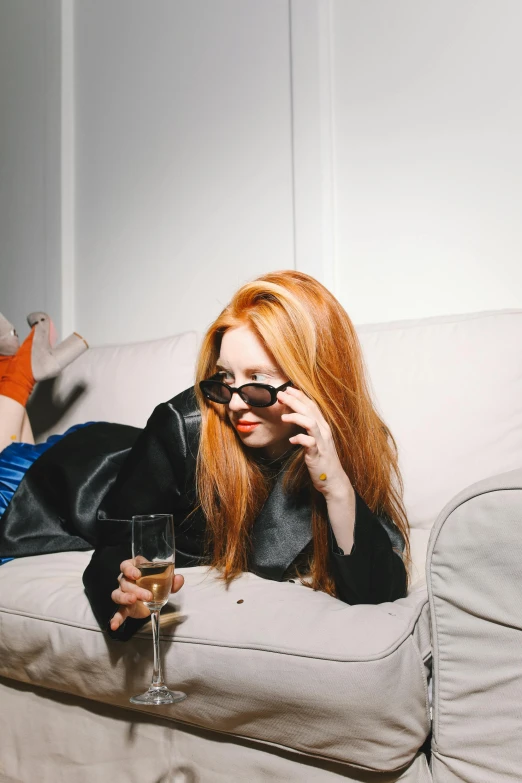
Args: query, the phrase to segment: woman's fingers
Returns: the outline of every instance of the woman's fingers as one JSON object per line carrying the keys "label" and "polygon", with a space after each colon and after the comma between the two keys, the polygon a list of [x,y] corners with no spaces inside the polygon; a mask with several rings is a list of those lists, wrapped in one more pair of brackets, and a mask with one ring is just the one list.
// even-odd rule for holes
{"label": "woman's fingers", "polygon": [[[313,430],[315,436],[320,435],[327,438],[331,432],[328,424],[324,418],[318,405],[301,391],[289,387],[289,390],[279,393],[278,397],[279,401],[292,409],[295,413],[282,414],[287,422],[293,422],[309,431]],[[302,421],[288,417],[295,415],[300,415],[304,417]],[[308,419],[311,424],[307,425],[304,419]]]}
{"label": "woman's fingers", "polygon": [[111,619],[110,626],[111,630],[115,631],[121,626],[128,615],[128,609],[122,608],[115,613]]}
{"label": "woman's fingers", "polygon": [[315,438],[311,436],[303,434],[299,434],[289,438],[289,441],[294,444],[300,445],[311,450],[312,450],[317,446]]}
{"label": "woman's fingers", "polygon": [[320,409],[316,402],[301,391],[290,386],[286,391],[278,393],[283,397],[279,400],[297,412],[300,413],[311,416],[321,422],[325,422],[324,418]]}
{"label": "woman's fingers", "polygon": [[138,579],[141,575],[141,573],[137,567],[134,564],[133,560],[126,560],[121,563],[120,566],[121,573],[129,580],[134,580]]}
{"label": "woman's fingers", "polygon": [[[116,630],[120,627],[127,617],[144,618],[150,614],[149,610],[143,602],[138,591],[147,595],[147,600],[151,600],[152,596],[149,592],[138,587],[134,584],[128,582],[122,577],[119,578],[120,586],[111,593],[111,598],[114,603],[118,605],[117,609],[110,623],[111,630]],[[133,591],[129,586],[135,588]]]}
{"label": "woman's fingers", "polygon": [[286,423],[293,423],[309,432],[309,433],[313,431],[318,432],[318,426],[316,421],[308,416],[298,413],[286,413],[281,416],[282,420]]}
{"label": "woman's fingers", "polygon": [[[132,559],[121,562],[120,566],[121,572],[118,580],[120,587],[114,591],[112,600],[118,603],[128,604],[133,603],[137,600],[146,601],[150,601],[153,597],[151,592],[140,587],[136,584],[136,580],[142,575],[139,569],[134,565],[134,561]],[[132,600],[129,599],[129,595],[133,596]]]}
{"label": "woman's fingers", "polygon": [[[141,575],[131,559],[120,563],[121,572],[118,578],[119,585],[111,594],[111,598],[118,607],[110,622],[111,630],[116,631],[123,623],[128,616],[142,618],[147,617],[150,613],[148,609],[142,602],[152,600],[152,593],[138,586],[135,581]],[[175,593],[179,591],[185,582],[182,574],[175,574],[173,579],[171,592]]]}
{"label": "woman's fingers", "polygon": [[[133,603],[137,600],[146,601],[151,601],[153,596],[151,592],[138,586],[134,580],[133,575],[133,571],[137,571],[138,577],[142,574],[133,566],[128,565],[133,561],[125,561],[121,564],[122,570],[118,578],[119,587],[114,590],[111,597],[117,603],[128,604]],[[129,575],[129,578],[126,578],[125,574]]]}
{"label": "woman's fingers", "polygon": [[178,592],[180,590],[184,583],[184,576],[179,574],[175,574],[173,580],[171,592],[174,593]]}
{"label": "woman's fingers", "polygon": [[136,603],[138,597],[135,593],[131,592],[124,592],[121,588],[117,588],[112,592],[111,597],[114,603],[121,605],[130,605]]}
{"label": "woman's fingers", "polygon": [[129,581],[124,578],[120,579],[120,589],[123,594],[134,596],[139,600],[144,601],[151,601],[153,597],[152,593],[148,590],[142,588],[138,586],[135,582]]}
{"label": "woman's fingers", "polygon": [[311,399],[307,397],[301,392],[299,392],[299,398],[297,395],[286,390],[278,393],[278,400],[282,403],[290,407],[297,412],[305,414],[309,412],[310,408],[310,404],[315,404]]}

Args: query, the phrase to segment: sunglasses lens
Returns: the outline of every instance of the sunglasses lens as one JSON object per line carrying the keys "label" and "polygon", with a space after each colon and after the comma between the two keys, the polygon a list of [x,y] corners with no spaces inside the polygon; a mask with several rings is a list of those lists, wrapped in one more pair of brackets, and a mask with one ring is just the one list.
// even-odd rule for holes
{"label": "sunglasses lens", "polygon": [[220,403],[229,403],[231,398],[231,393],[225,386],[220,383],[216,383],[209,381],[202,386],[205,395],[212,401]]}
{"label": "sunglasses lens", "polygon": [[254,406],[266,406],[271,404],[271,395],[269,390],[259,386],[251,385],[247,385],[242,388],[243,395],[248,404]]}

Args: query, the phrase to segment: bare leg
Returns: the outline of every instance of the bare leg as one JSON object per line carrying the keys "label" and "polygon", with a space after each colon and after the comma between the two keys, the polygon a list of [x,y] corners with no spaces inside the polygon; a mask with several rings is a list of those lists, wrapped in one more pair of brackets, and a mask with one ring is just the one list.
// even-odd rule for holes
{"label": "bare leg", "polygon": [[2,450],[12,443],[21,441],[24,418],[26,414],[24,406],[11,398],[0,394],[0,450]]}
{"label": "bare leg", "polygon": [[21,435],[21,439],[23,443],[31,444],[35,444],[34,437],[30,422],[26,411],[24,411],[25,414],[23,419]]}

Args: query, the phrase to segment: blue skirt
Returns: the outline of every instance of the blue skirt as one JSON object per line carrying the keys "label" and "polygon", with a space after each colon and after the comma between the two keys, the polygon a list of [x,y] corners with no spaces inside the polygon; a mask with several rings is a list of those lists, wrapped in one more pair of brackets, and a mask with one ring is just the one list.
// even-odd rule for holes
{"label": "blue skirt", "polygon": [[[94,422],[76,425],[70,428],[64,434],[50,436],[45,443],[38,444],[16,443],[11,444],[0,452],[0,521],[14,494],[31,465],[47,450],[69,434]],[[0,557],[0,565],[14,558],[4,558]]]}

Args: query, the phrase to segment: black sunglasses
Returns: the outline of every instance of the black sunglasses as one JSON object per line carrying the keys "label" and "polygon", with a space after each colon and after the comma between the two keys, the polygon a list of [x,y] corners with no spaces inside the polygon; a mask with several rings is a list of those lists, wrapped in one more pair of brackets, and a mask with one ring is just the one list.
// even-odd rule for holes
{"label": "black sunglasses", "polygon": [[213,378],[199,382],[199,386],[202,392],[207,399],[220,404],[228,404],[231,400],[234,393],[237,393],[245,403],[253,407],[269,407],[277,402],[277,393],[284,390],[288,387],[294,385],[289,381],[277,388],[266,384],[254,383],[244,384],[237,388],[233,387]]}

